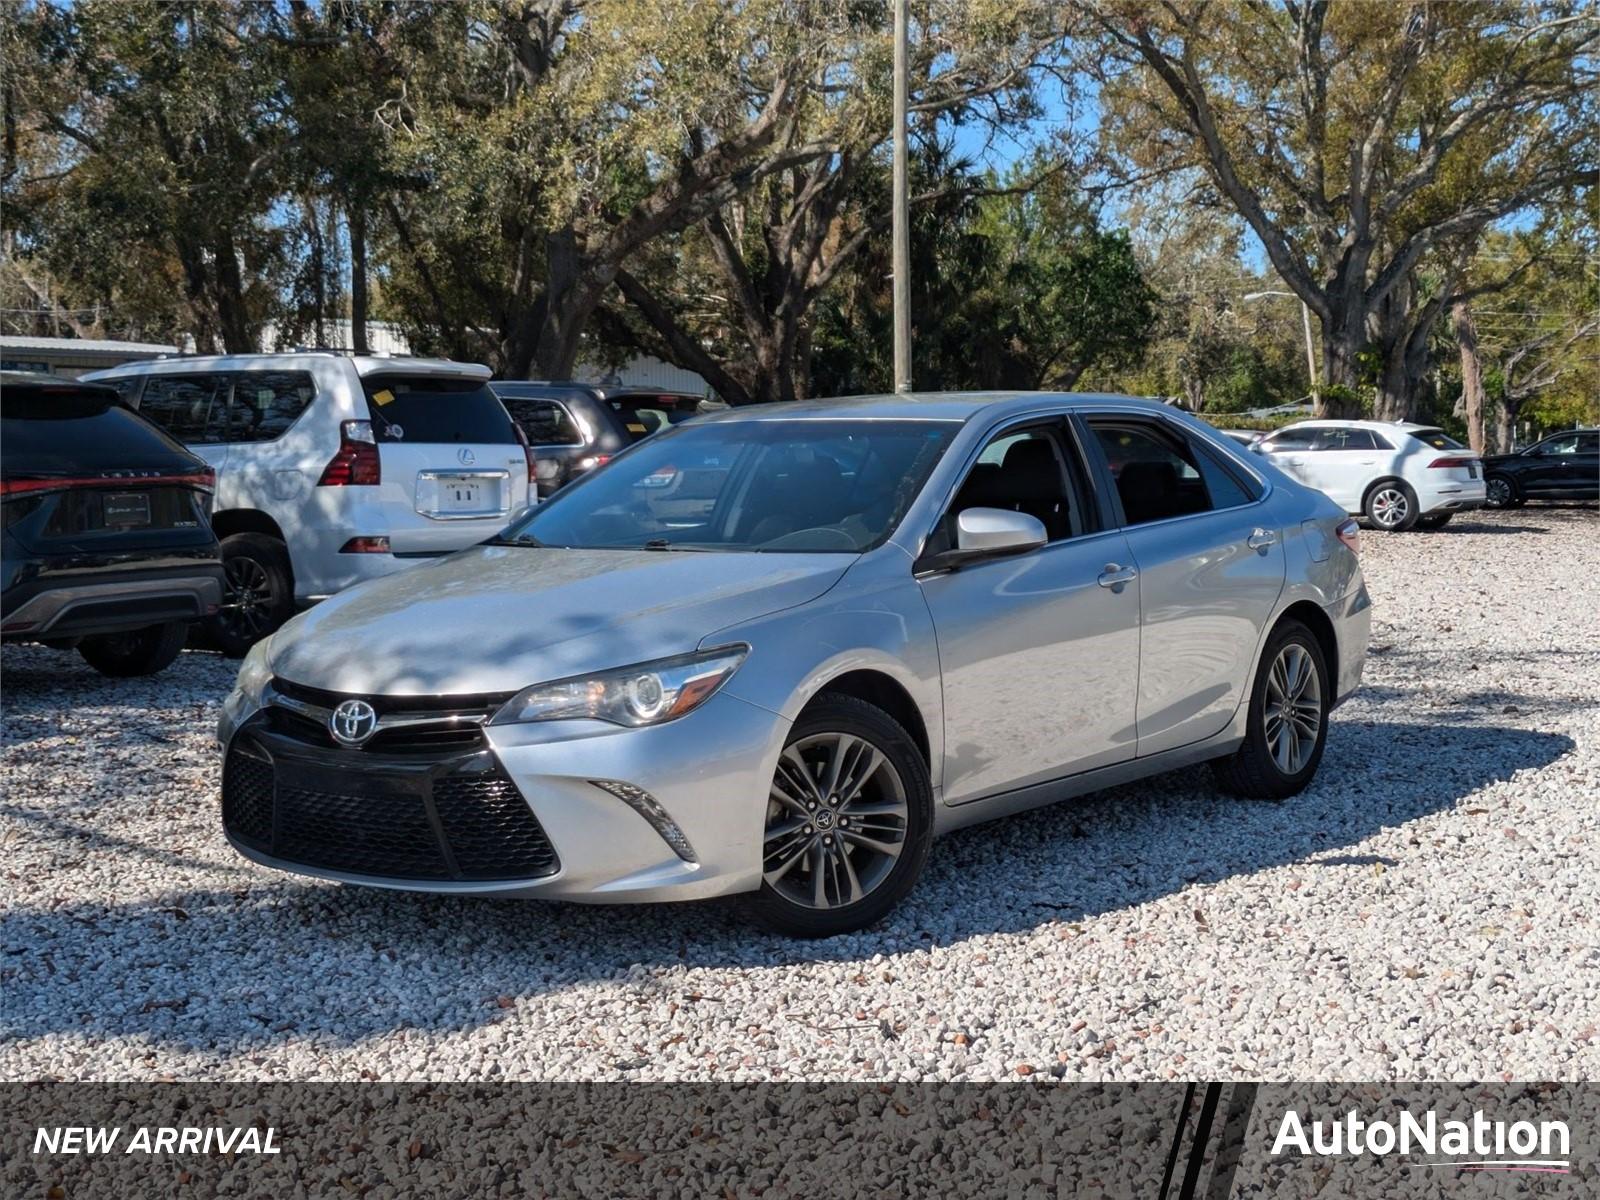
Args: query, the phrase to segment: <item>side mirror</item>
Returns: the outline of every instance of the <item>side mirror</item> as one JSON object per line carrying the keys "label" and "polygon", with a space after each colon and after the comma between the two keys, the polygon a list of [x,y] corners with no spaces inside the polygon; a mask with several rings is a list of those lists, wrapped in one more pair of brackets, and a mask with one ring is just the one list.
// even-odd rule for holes
{"label": "side mirror", "polygon": [[1044,524],[1029,514],[994,508],[974,507],[963,510],[957,517],[957,553],[962,556],[982,557],[1023,552],[1046,544],[1048,537]]}

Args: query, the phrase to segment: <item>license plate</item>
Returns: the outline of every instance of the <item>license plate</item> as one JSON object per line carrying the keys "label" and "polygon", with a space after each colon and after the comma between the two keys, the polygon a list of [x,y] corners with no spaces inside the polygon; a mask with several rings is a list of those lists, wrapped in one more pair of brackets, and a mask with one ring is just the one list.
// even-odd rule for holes
{"label": "license plate", "polygon": [[150,496],[143,493],[108,493],[103,498],[103,521],[106,526],[122,528],[150,525],[151,520]]}
{"label": "license plate", "polygon": [[444,477],[439,477],[439,510],[445,512],[481,511],[485,506],[486,484],[482,479]]}

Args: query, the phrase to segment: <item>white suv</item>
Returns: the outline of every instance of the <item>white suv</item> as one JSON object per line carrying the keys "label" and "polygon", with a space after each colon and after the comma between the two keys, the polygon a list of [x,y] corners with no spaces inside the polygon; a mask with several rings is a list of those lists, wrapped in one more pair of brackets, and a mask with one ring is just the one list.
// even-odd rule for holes
{"label": "white suv", "polygon": [[125,400],[216,468],[214,528],[221,542],[226,578],[223,608],[206,629],[223,651],[237,656],[296,610],[358,582],[475,544],[497,532],[531,503],[525,441],[486,383],[491,372],[481,365],[397,357],[363,357],[323,352],[175,358],[129,364],[84,377],[116,386]]}
{"label": "white suv", "polygon": [[1483,466],[1478,456],[1438,428],[1404,422],[1313,420],[1286,426],[1257,441],[1252,448],[1295,479],[1323,492],[1351,513],[1364,516],[1374,527],[1389,531],[1442,527],[1456,511],[1481,507],[1486,501]]}

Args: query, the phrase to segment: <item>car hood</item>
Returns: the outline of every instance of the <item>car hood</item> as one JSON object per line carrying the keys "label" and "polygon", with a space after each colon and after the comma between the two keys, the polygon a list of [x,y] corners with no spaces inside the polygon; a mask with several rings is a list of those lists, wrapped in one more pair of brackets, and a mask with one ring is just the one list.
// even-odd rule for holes
{"label": "car hood", "polygon": [[348,693],[407,695],[514,691],[534,683],[689,652],[717,630],[807,602],[829,590],[858,557],[852,554],[702,553],[483,546],[349,589],[296,617],[273,638],[269,662],[275,675],[307,686]]}
{"label": "car hood", "polygon": [[1478,456],[1484,466],[1504,464],[1521,460],[1525,457],[1520,453],[1486,454]]}

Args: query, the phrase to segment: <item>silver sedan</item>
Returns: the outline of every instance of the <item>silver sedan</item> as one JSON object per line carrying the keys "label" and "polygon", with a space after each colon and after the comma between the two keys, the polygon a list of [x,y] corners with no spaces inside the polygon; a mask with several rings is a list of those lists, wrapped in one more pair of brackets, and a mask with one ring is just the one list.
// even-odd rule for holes
{"label": "silver sedan", "polygon": [[1281,799],[1303,790],[1319,767],[1330,710],[1358,685],[1371,623],[1355,525],[1340,508],[1184,413],[1114,395],[933,394],[796,403],[717,413],[645,440],[551,499],[487,544],[348,590],[296,618],[248,656],[221,718],[223,827],[242,855],[287,870],[389,888],[602,902],[657,901],[743,894],[757,917],[789,934],[824,937],[877,920],[913,887],[939,832],[1190,764],[1209,763],[1221,788],[1246,798]]}

